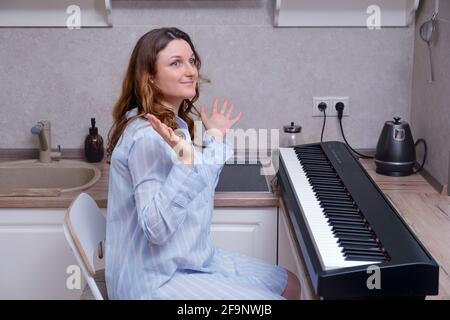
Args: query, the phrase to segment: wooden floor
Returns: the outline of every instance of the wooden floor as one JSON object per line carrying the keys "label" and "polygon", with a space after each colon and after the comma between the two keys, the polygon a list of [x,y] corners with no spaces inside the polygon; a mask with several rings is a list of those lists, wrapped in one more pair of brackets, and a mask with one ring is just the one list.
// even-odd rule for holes
{"label": "wooden floor", "polygon": [[426,299],[450,299],[450,197],[441,195],[421,176],[417,174],[406,177],[391,177],[380,175],[375,172],[375,168],[373,160],[360,160],[372,178],[391,201],[420,240],[440,265],[439,296],[431,296]]}

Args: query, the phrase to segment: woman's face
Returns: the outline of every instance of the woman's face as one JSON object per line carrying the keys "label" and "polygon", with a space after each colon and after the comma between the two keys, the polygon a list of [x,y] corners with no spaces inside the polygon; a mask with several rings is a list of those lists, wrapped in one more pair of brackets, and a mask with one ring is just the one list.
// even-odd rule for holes
{"label": "woman's face", "polygon": [[156,74],[154,78],[154,82],[162,92],[166,101],[178,107],[184,99],[192,99],[196,93],[195,89],[198,77],[198,71],[195,64],[195,56],[188,43],[184,40],[179,39],[171,40],[166,47],[158,53],[156,64]]}

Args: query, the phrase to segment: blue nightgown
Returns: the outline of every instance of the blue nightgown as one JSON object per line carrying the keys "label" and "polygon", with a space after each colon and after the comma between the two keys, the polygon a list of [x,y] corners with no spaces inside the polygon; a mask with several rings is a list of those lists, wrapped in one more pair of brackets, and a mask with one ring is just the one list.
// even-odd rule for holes
{"label": "blue nightgown", "polygon": [[[127,126],[112,154],[109,179],[106,245],[106,281],[109,299],[284,299],[281,295],[287,284],[287,273],[285,269],[255,258],[216,248],[211,239],[210,230],[213,208],[214,192],[223,163],[233,155],[228,143],[217,141],[206,135],[206,147],[202,150],[196,147],[195,162],[192,170],[178,160],[173,149],[165,142],[145,119],[135,119]],[[191,141],[186,123],[177,116],[177,121],[187,141]],[[128,118],[137,114],[136,108],[127,113]]]}

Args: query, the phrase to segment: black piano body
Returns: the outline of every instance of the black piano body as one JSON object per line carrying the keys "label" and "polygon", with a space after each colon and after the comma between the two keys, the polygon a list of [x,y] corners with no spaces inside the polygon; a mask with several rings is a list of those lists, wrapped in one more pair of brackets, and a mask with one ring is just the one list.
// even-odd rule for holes
{"label": "black piano body", "polygon": [[[317,296],[324,299],[416,298],[423,299],[427,296],[438,294],[439,266],[430,254],[420,242],[385,196],[358,161],[354,157],[346,145],[340,142],[333,141],[321,143],[303,145],[298,147],[320,147],[327,157],[367,220],[389,254],[389,260],[371,265],[378,267],[378,271],[364,266],[349,267],[340,269],[325,270],[315,247],[313,237],[306,224],[302,210],[301,202],[292,187],[286,167],[280,154],[279,170],[277,174],[282,196],[296,236],[314,290]],[[377,271],[379,275],[379,287],[370,286],[371,278]]]}

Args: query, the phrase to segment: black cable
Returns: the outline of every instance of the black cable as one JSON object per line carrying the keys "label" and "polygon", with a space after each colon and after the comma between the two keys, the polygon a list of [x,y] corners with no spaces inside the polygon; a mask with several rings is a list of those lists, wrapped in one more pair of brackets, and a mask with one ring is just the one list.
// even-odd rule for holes
{"label": "black cable", "polygon": [[424,147],[424,154],[422,163],[418,169],[414,171],[414,174],[417,174],[424,166],[426,160],[427,154],[427,145],[424,139],[421,138],[417,140],[415,144],[415,148],[421,142],[423,143]]}
{"label": "black cable", "polygon": [[346,139],[343,129],[342,123],[342,119],[340,118],[339,117],[339,122],[342,136],[347,146],[356,154],[363,158],[369,159],[373,159],[375,157],[371,156],[365,155],[358,152],[352,148]]}
{"label": "black cable", "polygon": [[326,108],[320,111],[324,112],[323,113],[323,124],[321,134],[321,141],[320,139],[321,143],[323,141],[323,137],[326,121],[326,111],[325,113]]}
{"label": "black cable", "polygon": [[340,126],[341,133],[344,140],[347,146],[356,154],[363,158],[369,159],[373,159],[375,157],[365,155],[358,152],[352,148],[346,139],[343,129],[342,121],[344,106],[345,105],[341,102],[337,102],[339,103],[336,103],[335,107],[338,113],[338,118]]}

